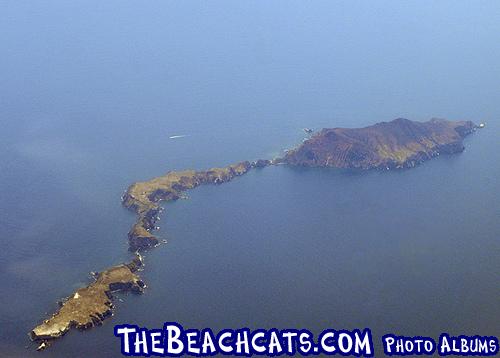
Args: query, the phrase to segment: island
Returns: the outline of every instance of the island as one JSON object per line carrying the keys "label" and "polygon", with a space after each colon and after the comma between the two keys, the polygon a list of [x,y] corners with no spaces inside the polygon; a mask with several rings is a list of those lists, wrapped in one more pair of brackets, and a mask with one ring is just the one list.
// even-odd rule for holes
{"label": "island", "polygon": [[383,122],[363,128],[333,128],[324,129],[304,142],[301,146],[286,153],[281,162],[291,165],[296,165],[312,167],[331,167],[355,169],[382,169],[409,168],[441,154],[452,154],[464,151],[463,138],[474,131],[477,127],[472,121],[450,121],[442,119],[432,119],[426,122],[420,122],[399,118],[389,122]]}
{"label": "island", "polygon": [[155,227],[155,223],[162,208],[157,204],[161,201],[171,201],[179,199],[184,191],[191,189],[203,184],[221,184],[229,181],[248,172],[252,168],[261,168],[272,164],[272,161],[266,160],[259,160],[251,163],[247,161],[242,162],[222,168],[215,168],[205,171],[197,171],[191,170],[175,172],[175,171],[170,172],[163,176],[152,179],[148,181],[135,183],[130,186],[122,198],[122,202],[125,207],[132,210],[137,213],[138,217],[136,222],[128,233],[129,251],[142,251],[158,245],[159,241],[151,232]]}
{"label": "island", "polygon": [[57,338],[63,335],[71,328],[86,329],[100,324],[104,319],[112,314],[113,305],[112,300],[112,293],[119,292],[129,291],[137,293],[142,293],[145,285],[136,273],[143,264],[140,255],[137,255],[130,263],[118,265],[110,268],[100,273],[94,273],[94,282],[87,286],[79,289],[69,297],[61,301],[59,311],[54,314],[48,319],[33,329],[30,333],[32,340],[42,341],[41,347],[45,347],[47,343],[46,340]]}
{"label": "island", "polygon": [[185,191],[190,190],[204,184],[221,184],[243,175],[252,169],[276,165],[343,168],[357,170],[380,169],[386,170],[410,168],[439,155],[458,153],[464,150],[463,139],[478,128],[472,121],[450,121],[442,119],[432,119],[426,122],[418,122],[400,118],[389,122],[383,122],[363,128],[326,128],[306,139],[300,146],[285,153],[284,157],[271,160],[262,159],[251,162],[245,161],[224,167],[200,171],[191,170],[173,171],[147,181],[134,183],[128,188],[122,198],[122,203],[124,207],[136,213],[137,219],[128,233],[129,250],[136,256],[130,263],[114,266],[96,275],[94,281],[87,286],[79,289],[61,303],[59,310],[32,330],[30,334],[31,339],[41,343],[39,348],[43,349],[53,340],[62,336],[71,328],[87,329],[99,324],[113,313],[112,293],[122,291],[143,292],[145,285],[136,272],[144,265],[139,252],[153,248],[161,242],[153,233],[157,221],[162,211],[161,202],[175,201],[182,197]]}

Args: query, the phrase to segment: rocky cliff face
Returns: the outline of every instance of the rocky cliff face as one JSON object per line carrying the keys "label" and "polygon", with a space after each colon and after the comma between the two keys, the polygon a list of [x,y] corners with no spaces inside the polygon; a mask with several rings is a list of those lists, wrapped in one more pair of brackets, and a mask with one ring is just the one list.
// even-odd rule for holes
{"label": "rocky cliff face", "polygon": [[379,123],[368,127],[355,129],[341,128],[324,129],[306,141],[297,148],[288,152],[280,161],[286,164],[315,167],[329,167],[365,169],[376,168],[384,169],[412,167],[419,163],[441,154],[457,153],[463,151],[462,139],[477,128],[471,121],[449,121],[441,119],[433,119],[427,122],[418,122],[400,118],[392,121]]}

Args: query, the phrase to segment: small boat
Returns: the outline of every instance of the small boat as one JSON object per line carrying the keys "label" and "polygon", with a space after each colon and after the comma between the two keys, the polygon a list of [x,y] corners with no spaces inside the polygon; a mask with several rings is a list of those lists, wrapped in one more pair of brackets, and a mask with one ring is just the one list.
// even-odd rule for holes
{"label": "small boat", "polygon": [[480,123],[478,127],[480,128],[484,128],[485,127],[485,123]]}
{"label": "small boat", "polygon": [[314,131],[312,129],[308,128],[303,128],[303,131],[308,134],[310,134]]}

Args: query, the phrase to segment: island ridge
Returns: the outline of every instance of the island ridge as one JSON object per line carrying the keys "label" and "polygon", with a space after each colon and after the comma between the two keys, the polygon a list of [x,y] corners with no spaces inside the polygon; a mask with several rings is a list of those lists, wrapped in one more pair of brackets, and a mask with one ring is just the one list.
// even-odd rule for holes
{"label": "island ridge", "polygon": [[153,248],[161,242],[152,232],[156,229],[155,224],[162,209],[159,202],[174,201],[182,197],[184,192],[203,184],[222,184],[246,173],[253,168],[261,168],[273,165],[281,165],[315,167],[329,167],[365,170],[372,169],[396,169],[409,168],[439,155],[457,153],[464,150],[463,138],[476,130],[477,126],[470,121],[449,121],[441,119],[433,119],[427,122],[418,122],[400,118],[389,122],[378,123],[368,127],[356,129],[340,128],[324,129],[303,142],[300,146],[287,152],[284,157],[270,160],[245,161],[222,168],[215,168],[204,171],[171,171],[164,175],[147,181],[134,183],[127,190],[122,199],[123,206],[137,213],[137,219],[128,234],[129,250],[137,255],[130,263],[114,266],[96,275],[95,280],[86,287],[81,288],[63,301],[59,310],[32,330],[30,334],[31,339],[42,343],[41,348],[45,347],[48,341],[63,336],[70,328],[87,329],[99,324],[113,312],[112,293],[122,291],[142,292],[145,286],[138,276],[137,272],[143,264],[139,252]]}

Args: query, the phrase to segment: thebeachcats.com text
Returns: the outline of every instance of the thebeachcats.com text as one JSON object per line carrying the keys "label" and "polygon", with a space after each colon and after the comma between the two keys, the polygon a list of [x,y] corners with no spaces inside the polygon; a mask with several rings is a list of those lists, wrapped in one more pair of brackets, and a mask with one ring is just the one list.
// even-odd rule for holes
{"label": "thebeachcats.com text", "polygon": [[[210,328],[201,329],[185,329],[177,322],[166,322],[162,329],[149,329],[127,324],[115,326],[114,333],[120,340],[122,354],[128,356],[171,356],[175,357],[187,355],[200,357],[217,355],[246,356],[261,355],[265,356],[298,355],[332,355],[362,357],[374,357],[374,347],[372,333],[369,328],[349,330],[326,329],[316,337],[308,329],[258,329],[252,330],[248,328],[226,329],[214,333]],[[431,355],[446,356],[450,355],[471,356],[494,356],[500,351],[497,336],[453,336],[443,332],[438,339],[421,336],[408,337],[391,334],[383,335],[381,344],[386,356]]]}

